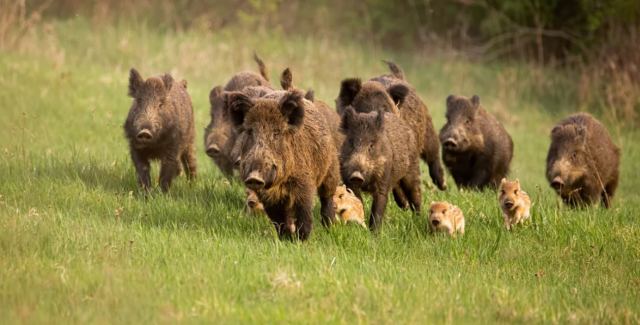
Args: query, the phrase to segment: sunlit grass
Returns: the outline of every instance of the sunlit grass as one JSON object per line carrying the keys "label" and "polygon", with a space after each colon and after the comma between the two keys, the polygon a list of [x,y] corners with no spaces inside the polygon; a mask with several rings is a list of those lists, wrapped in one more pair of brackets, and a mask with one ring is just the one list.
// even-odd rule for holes
{"label": "sunlit grass", "polygon": [[[549,129],[574,105],[570,77],[541,69],[542,81],[530,73],[527,66],[474,63],[402,53],[390,53],[366,44],[336,44],[328,39],[308,40],[261,32],[254,35],[241,31],[161,33],[139,24],[96,27],[82,20],[70,20],[36,30],[16,51],[0,52],[0,239],[0,321],[13,322],[89,322],[122,323],[172,321],[260,322],[368,322],[373,323],[492,322],[640,322],[640,236],[637,162],[640,158],[639,132],[608,124],[623,153],[621,185],[612,209],[593,208],[573,211],[559,205],[543,176]],[[448,177],[450,191],[442,192],[424,187],[423,205],[435,200],[449,200],[462,208],[468,221],[465,236],[455,240],[427,234],[425,214],[414,216],[390,204],[382,232],[374,235],[356,226],[322,228],[317,207],[315,229],[307,243],[279,242],[267,219],[244,215],[242,186],[226,182],[202,150],[198,150],[199,178],[193,183],[178,179],[168,196],[156,191],[146,198],[138,193],[121,126],[131,101],[126,95],[127,70],[134,65],[146,76],[168,71],[188,80],[196,114],[198,148],[208,116],[208,90],[241,69],[256,70],[251,58],[254,49],[265,59],[275,85],[281,69],[292,67],[295,83],[303,88],[314,88],[318,98],[332,104],[342,78],[357,76],[365,78],[387,72],[380,59],[396,59],[429,106],[437,129],[444,123],[444,100],[448,94],[480,94],[483,104],[504,122],[516,145],[511,177],[518,177],[534,201],[532,222],[511,232],[503,231],[495,192],[459,192]]]}

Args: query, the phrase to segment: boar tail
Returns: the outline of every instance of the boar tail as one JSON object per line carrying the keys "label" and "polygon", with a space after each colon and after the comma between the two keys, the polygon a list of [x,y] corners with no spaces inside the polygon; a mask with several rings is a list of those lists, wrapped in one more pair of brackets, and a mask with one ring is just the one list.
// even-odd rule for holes
{"label": "boar tail", "polygon": [[382,61],[387,64],[391,72],[394,77],[403,80],[405,80],[404,74],[401,68],[393,62],[392,61],[384,60]]}
{"label": "boar tail", "polygon": [[260,73],[268,82],[269,80],[269,78],[267,73],[267,69],[264,63],[260,57],[254,51],[254,59],[255,61],[258,65]]}

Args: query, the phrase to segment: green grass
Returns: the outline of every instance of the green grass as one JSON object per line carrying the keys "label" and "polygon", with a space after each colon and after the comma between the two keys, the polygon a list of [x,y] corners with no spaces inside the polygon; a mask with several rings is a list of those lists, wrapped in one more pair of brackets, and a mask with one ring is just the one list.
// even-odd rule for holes
{"label": "green grass", "polygon": [[[590,323],[640,323],[640,228],[636,217],[640,214],[639,133],[606,121],[623,154],[620,188],[612,209],[592,208],[574,211],[561,206],[543,178],[549,128],[566,113],[576,109],[572,76],[523,65],[474,63],[445,57],[426,57],[409,53],[391,53],[368,44],[337,44],[329,39],[308,39],[267,32],[221,31],[157,32],[141,24],[98,27],[80,19],[50,23],[29,33],[19,48],[0,52],[0,319],[0,323],[117,323],[197,321],[272,323],[420,323],[567,322]],[[444,100],[449,93],[480,95],[485,106],[504,122],[516,145],[511,177],[518,177],[534,200],[533,222],[512,232],[503,230],[495,193],[459,192],[448,178],[450,190],[444,193],[424,187],[423,204],[444,199],[461,206],[467,218],[466,236],[455,240],[427,234],[425,215],[413,216],[390,203],[381,233],[374,235],[356,226],[321,227],[316,206],[316,226],[308,243],[279,242],[268,221],[242,213],[243,195],[241,185],[226,182],[201,149],[202,129],[208,121],[208,90],[214,85],[223,84],[233,72],[255,68],[250,56],[254,48],[264,58],[275,80],[284,67],[291,66],[297,86],[315,88],[317,97],[333,104],[341,78],[355,76],[367,78],[387,71],[379,59],[396,59],[429,106],[437,128],[444,124]],[[121,126],[131,101],[126,96],[127,70],[134,65],[146,76],[166,71],[187,79],[196,112],[199,177],[192,185],[181,177],[167,196],[155,191],[148,199],[138,193]]]}

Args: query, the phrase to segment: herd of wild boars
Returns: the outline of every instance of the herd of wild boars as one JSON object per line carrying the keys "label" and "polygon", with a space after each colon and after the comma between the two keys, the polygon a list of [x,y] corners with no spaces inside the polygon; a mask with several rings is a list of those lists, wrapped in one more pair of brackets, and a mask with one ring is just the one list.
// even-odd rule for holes
{"label": "herd of wild boars", "polygon": [[[385,61],[391,73],[364,80],[356,78],[345,78],[339,86],[335,109],[314,97],[313,90],[303,91],[294,85],[292,71],[287,67],[280,76],[280,89],[275,89],[269,80],[265,64],[258,56],[254,56],[260,73],[245,71],[233,75],[225,86],[215,86],[209,91],[210,121],[204,133],[204,150],[226,177],[239,179],[245,186],[247,213],[268,215],[280,238],[308,239],[313,227],[313,205],[318,196],[323,226],[338,222],[354,222],[366,227],[362,197],[364,192],[372,196],[368,225],[372,231],[381,227],[390,193],[399,208],[420,215],[422,202],[420,159],[428,166],[430,178],[438,189],[447,190],[443,164],[459,188],[473,190],[491,189],[498,191],[498,201],[503,214],[505,227],[509,229],[527,220],[531,213],[532,202],[517,180],[506,180],[514,150],[513,141],[503,125],[483,107],[477,94],[470,97],[451,95],[446,98],[446,123],[437,134],[427,106],[396,63]],[[145,191],[151,189],[150,160],[160,160],[160,188],[168,192],[172,181],[183,170],[190,180],[196,176],[194,115],[186,81],[177,81],[169,74],[143,79],[136,69],[130,69],[129,94],[133,102],[124,126],[139,184]],[[608,208],[617,186],[620,151],[603,125],[589,114],[580,113],[568,117],[552,128],[546,175],[550,185],[568,206],[583,206],[600,202]],[[449,202],[434,202],[429,205],[428,221],[430,231],[464,235],[464,216],[462,210]]]}

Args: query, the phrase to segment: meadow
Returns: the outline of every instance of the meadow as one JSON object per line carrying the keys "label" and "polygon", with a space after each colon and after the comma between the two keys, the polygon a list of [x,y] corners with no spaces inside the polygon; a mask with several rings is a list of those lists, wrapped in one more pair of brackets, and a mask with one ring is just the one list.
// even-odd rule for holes
{"label": "meadow", "polygon": [[[222,30],[217,32],[194,29],[182,31],[155,30],[142,23],[116,23],[102,27],[80,18],[49,22],[28,31],[16,47],[0,51],[0,318],[0,323],[131,323],[144,322],[293,323],[640,323],[640,173],[636,170],[640,156],[640,131],[608,115],[603,120],[622,151],[620,187],[610,210],[598,206],[573,211],[561,205],[543,176],[551,126],[568,114],[585,108],[577,104],[578,89],[576,76],[523,63],[476,62],[452,55],[388,51],[373,44],[338,42],[324,37],[306,38],[273,31]],[[333,105],[343,77],[369,78],[387,72],[382,59],[396,60],[429,107],[437,130],[444,124],[445,97],[450,94],[479,95],[484,106],[501,120],[514,139],[515,153],[510,176],[519,179],[534,202],[532,222],[511,232],[504,230],[495,192],[460,192],[447,175],[448,192],[437,191],[424,172],[423,204],[444,199],[461,206],[467,219],[466,234],[456,240],[427,233],[426,213],[415,215],[398,209],[390,200],[381,233],[373,234],[355,225],[322,228],[316,203],[314,232],[306,243],[279,241],[268,220],[244,214],[242,184],[227,181],[203,152],[202,136],[209,117],[208,91],[215,85],[224,84],[234,72],[257,69],[251,57],[254,49],[267,64],[274,85],[285,66],[292,69],[296,86],[315,89],[316,97]],[[145,77],[167,71],[187,80],[196,115],[199,178],[191,184],[182,176],[167,195],[157,190],[147,197],[139,193],[122,128],[131,100],[127,96],[128,69],[135,66]]]}

